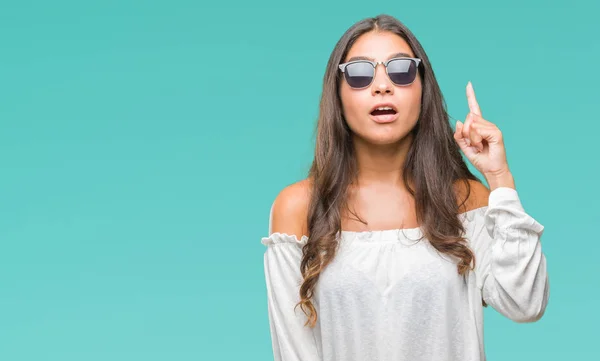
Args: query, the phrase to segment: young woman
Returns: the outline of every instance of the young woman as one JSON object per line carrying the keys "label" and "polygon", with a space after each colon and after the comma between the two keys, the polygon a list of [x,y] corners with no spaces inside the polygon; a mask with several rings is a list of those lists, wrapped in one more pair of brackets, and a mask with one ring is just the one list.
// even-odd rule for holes
{"label": "young woman", "polygon": [[[465,90],[470,110],[464,123],[456,122],[456,131],[451,128],[445,104],[427,56],[417,39],[402,23],[389,15],[362,20],[348,29],[336,45],[327,64],[320,107],[314,160],[307,178],[283,189],[272,204],[268,237],[262,238],[271,336],[275,361],[298,361],[485,360],[483,337],[483,306],[489,305],[515,322],[534,322],[543,315],[548,301],[549,289],[546,260],[539,243],[544,227],[523,210],[507,161],[502,134],[497,126],[483,117],[470,82]],[[489,189],[468,170],[460,151],[486,179]]]}

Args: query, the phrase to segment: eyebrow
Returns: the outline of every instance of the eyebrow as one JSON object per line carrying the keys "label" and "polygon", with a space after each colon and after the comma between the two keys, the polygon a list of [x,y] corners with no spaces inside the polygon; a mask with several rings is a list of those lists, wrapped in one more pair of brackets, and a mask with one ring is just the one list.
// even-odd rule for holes
{"label": "eyebrow", "polygon": [[[365,60],[374,61],[374,59],[369,57],[363,56],[355,56],[351,58],[346,62],[349,62],[357,60]],[[409,54],[401,52],[400,52],[398,53],[392,54],[392,55],[388,57],[388,60],[393,58],[404,57],[413,57]]]}

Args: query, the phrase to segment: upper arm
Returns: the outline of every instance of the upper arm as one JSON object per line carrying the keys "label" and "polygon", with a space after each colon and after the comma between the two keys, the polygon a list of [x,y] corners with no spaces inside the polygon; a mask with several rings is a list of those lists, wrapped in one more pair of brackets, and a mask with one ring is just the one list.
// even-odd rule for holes
{"label": "upper arm", "polygon": [[275,199],[271,207],[269,223],[269,235],[277,232],[295,236],[299,239],[308,233],[307,220],[309,197],[309,185],[307,180],[304,180],[290,185],[281,190]]}
{"label": "upper arm", "polygon": [[490,190],[482,183],[476,180],[469,179],[468,181],[470,188],[468,195],[466,187],[463,181],[457,182],[457,188],[458,202],[459,206],[464,203],[461,207],[461,211],[469,211],[474,209],[483,207],[488,205]]}

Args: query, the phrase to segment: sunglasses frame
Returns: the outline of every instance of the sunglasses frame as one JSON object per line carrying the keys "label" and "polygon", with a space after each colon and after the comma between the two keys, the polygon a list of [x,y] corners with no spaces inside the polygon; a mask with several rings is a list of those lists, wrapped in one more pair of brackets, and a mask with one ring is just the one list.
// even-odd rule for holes
{"label": "sunglasses frame", "polygon": [[[383,64],[386,70],[386,74],[392,83],[397,86],[409,86],[415,81],[418,74],[419,65],[421,62],[421,58],[401,57],[396,57],[398,58],[393,58],[386,61],[381,61],[377,62],[364,59],[356,60],[341,64],[338,65],[338,67],[344,75],[345,78],[346,74],[345,69],[348,65],[355,63],[368,63],[372,65],[374,69],[374,72],[370,83],[363,87],[350,87],[353,89],[363,89],[369,87],[373,82],[376,75],[378,65]],[[397,60],[401,60],[406,59],[416,62],[417,73],[415,77],[411,83],[407,84],[397,84],[393,81],[389,75],[388,70],[388,64],[392,61]]]}

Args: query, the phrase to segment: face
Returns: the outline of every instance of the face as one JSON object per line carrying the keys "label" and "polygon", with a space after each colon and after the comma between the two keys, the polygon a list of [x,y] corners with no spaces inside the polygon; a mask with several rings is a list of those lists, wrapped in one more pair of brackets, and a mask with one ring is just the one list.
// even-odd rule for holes
{"label": "face", "polygon": [[[389,144],[396,143],[406,137],[415,125],[419,116],[421,107],[422,84],[418,73],[412,85],[400,86],[393,83],[387,75],[383,64],[378,64],[373,81],[368,87],[360,89],[354,89],[349,86],[345,79],[341,79],[340,94],[344,116],[350,128],[356,136],[369,143],[378,144]],[[351,58],[360,56],[370,58],[375,61],[386,61],[398,53],[405,53],[414,58],[414,54],[407,42],[399,36],[390,32],[368,32],[359,37],[350,49],[343,62],[348,62]],[[382,122],[382,118],[371,114],[374,107],[383,103],[390,103],[395,109],[397,113],[391,122]]]}

